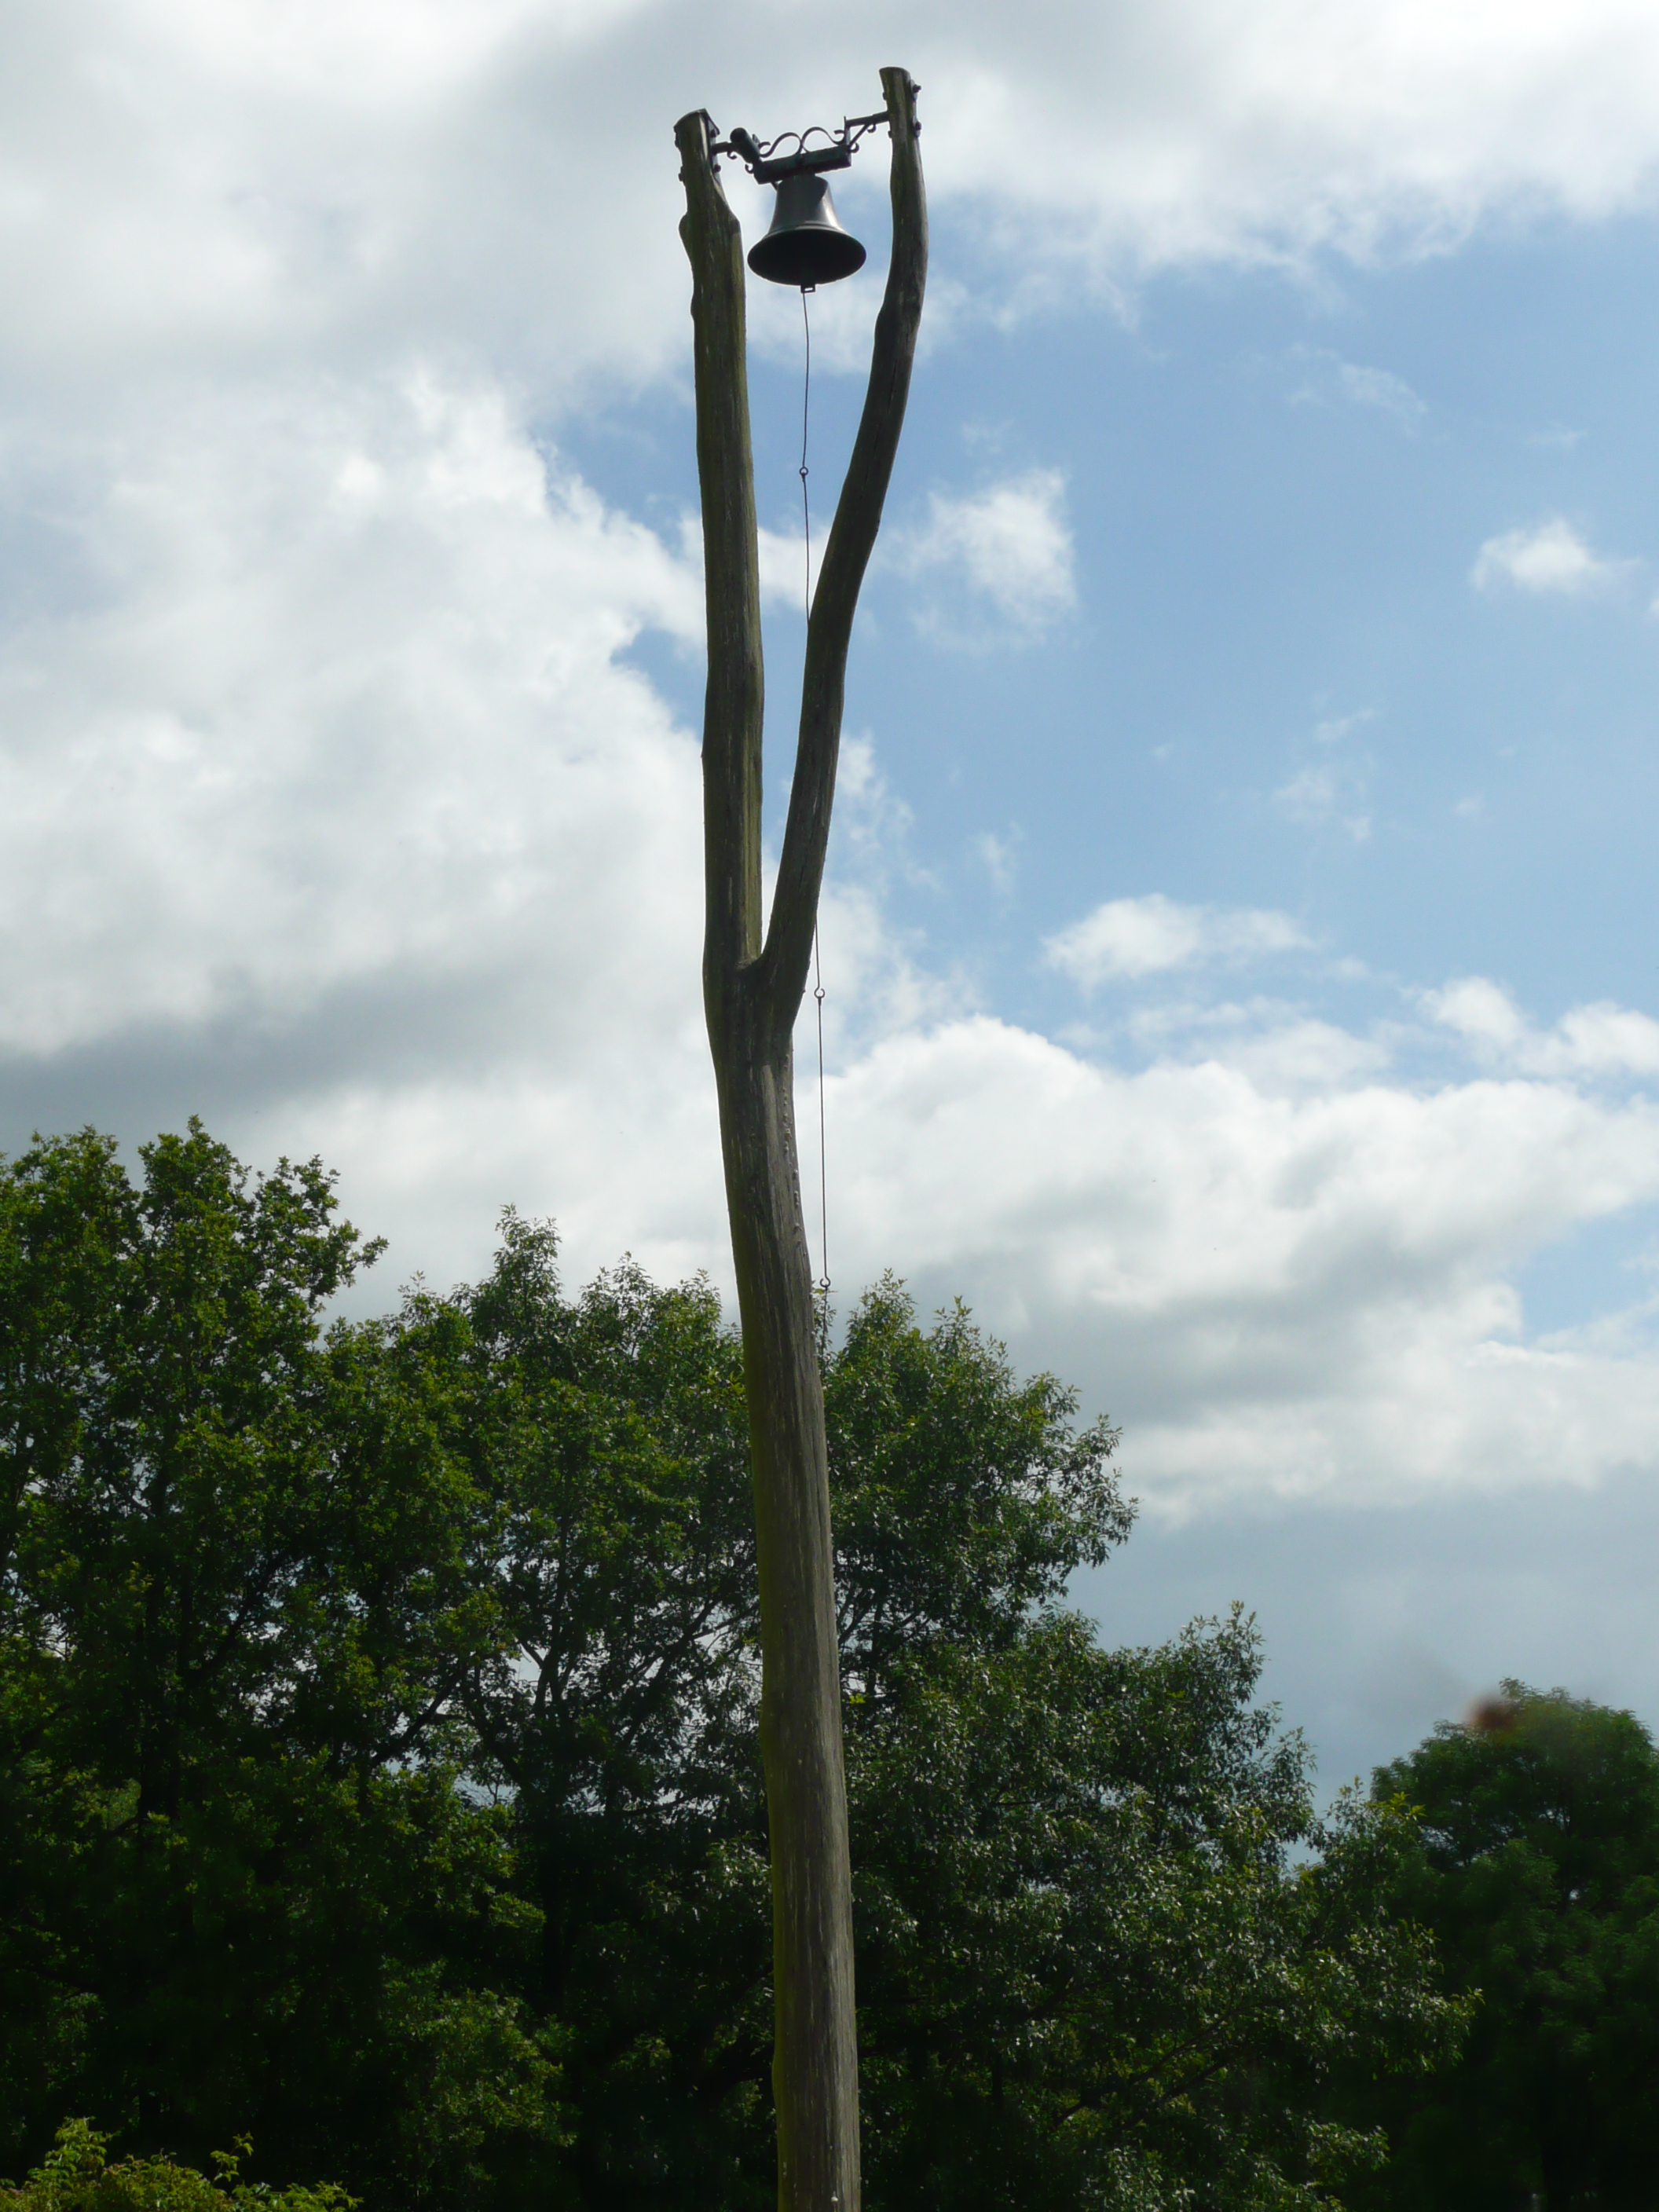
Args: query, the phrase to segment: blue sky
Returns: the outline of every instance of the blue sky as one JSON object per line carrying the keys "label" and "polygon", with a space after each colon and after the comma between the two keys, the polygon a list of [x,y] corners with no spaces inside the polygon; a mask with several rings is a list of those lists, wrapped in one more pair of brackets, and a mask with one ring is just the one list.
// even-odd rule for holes
{"label": "blue sky", "polygon": [[[701,586],[672,120],[696,103],[764,134],[872,105],[876,64],[897,56],[921,78],[935,246],[924,356],[849,673],[847,751],[825,909],[831,1267],[842,1295],[891,1266],[929,1303],[963,1291],[1024,1364],[1054,1366],[1119,1419],[1142,1529],[1085,1597],[1115,1635],[1152,1637],[1238,1598],[1260,1613],[1274,1692],[1340,1779],[1515,1670],[1659,1713],[1659,1641],[1644,1598],[1656,1528],[1659,963],[1651,924],[1659,532],[1649,382],[1658,320],[1659,27],[1633,0],[1131,4],[675,10],[665,3],[63,0],[15,14],[0,181],[0,263],[29,309],[0,340],[1,1146],[91,1119],[134,1141],[197,1110],[253,1161],[320,1151],[390,1254],[369,1302],[482,1266],[501,1203],[558,1217],[573,1276],[630,1249],[659,1271],[727,1273],[710,1089],[696,994]],[[782,806],[799,640],[798,301],[752,301],[752,382],[769,623],[771,805]],[[822,533],[854,420],[885,249],[879,136],[837,197],[872,251],[865,275],[814,299],[813,503]]]}

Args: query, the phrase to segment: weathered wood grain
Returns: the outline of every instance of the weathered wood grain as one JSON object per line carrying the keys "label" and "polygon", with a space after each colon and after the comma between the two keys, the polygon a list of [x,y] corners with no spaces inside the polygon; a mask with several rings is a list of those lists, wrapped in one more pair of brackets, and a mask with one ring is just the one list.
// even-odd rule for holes
{"label": "weathered wood grain", "polygon": [[805,986],[833,800],[848,653],[859,592],[878,528],[906,406],[926,276],[927,223],[913,82],[902,68],[881,72],[890,129],[894,246],[865,407],[811,609],[797,757],[778,885],[763,939],[761,817],[763,685],[757,547],[745,363],[744,266],[740,230],[720,185],[707,114],[689,114],[676,126],[688,208],[680,229],[691,264],[698,460],[704,538],[708,659],[703,742],[706,895],[703,990],[715,1074],[751,1434],[763,1649],[762,1746],[767,1790],[774,1916],[776,2097],[781,2212],[860,2212],[859,2115],[851,1902],[826,1443],[793,1109],[793,1032]]}

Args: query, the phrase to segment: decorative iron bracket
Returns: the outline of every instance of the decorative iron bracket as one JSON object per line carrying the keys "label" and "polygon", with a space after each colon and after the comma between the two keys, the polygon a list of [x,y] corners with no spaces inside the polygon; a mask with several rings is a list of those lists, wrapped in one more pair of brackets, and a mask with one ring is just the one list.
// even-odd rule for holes
{"label": "decorative iron bracket", "polygon": [[[868,131],[890,120],[884,110],[860,118],[845,118],[839,132],[832,134],[823,126],[811,126],[803,132],[784,132],[769,143],[760,143],[746,129],[733,129],[723,141],[715,131],[710,150],[713,159],[736,155],[760,184],[775,184],[786,176],[800,173],[817,173],[850,167],[854,152]],[[795,151],[780,156],[776,149],[793,140]],[[809,147],[807,141],[816,136],[829,142],[822,147]]]}

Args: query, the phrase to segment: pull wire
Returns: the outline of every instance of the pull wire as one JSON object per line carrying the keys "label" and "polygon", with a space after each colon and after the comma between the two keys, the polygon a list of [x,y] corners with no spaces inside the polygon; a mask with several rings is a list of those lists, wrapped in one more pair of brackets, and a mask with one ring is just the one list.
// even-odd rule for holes
{"label": "pull wire", "polygon": [[[817,1033],[820,1153],[821,1275],[817,1288],[826,1299],[830,1286],[827,1242],[827,1170],[823,1019],[824,991],[822,981],[818,927],[815,915],[813,953]],[[811,337],[807,295],[811,287],[801,287],[805,349],[802,451],[799,473],[802,489],[805,560],[805,611],[809,630],[811,609],[811,562],[807,449],[810,414]]]}
{"label": "pull wire", "polygon": [[807,448],[810,406],[811,354],[810,318],[807,303],[808,291],[815,288],[802,286],[801,292],[805,348],[802,450],[799,473],[802,489],[803,523],[805,568],[804,605],[809,625],[811,605],[811,570]]}
{"label": "pull wire", "polygon": [[825,1138],[825,1098],[823,1050],[823,1004],[825,994],[821,978],[817,932],[815,925],[814,943],[814,963],[817,1041],[821,1203],[821,1254],[823,1271],[817,1288],[826,1296],[830,1287],[827,1246],[827,1158]]}

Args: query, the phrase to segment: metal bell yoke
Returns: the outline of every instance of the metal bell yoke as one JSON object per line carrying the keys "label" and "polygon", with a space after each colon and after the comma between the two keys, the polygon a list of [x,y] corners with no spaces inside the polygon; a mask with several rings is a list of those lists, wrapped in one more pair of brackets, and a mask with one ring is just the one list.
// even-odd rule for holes
{"label": "metal bell yoke", "polygon": [[854,150],[865,131],[889,120],[884,111],[877,115],[846,120],[839,135],[825,146],[809,148],[805,142],[813,133],[783,134],[794,141],[794,152],[777,156],[781,137],[762,147],[747,131],[732,130],[728,141],[714,150],[738,154],[757,181],[775,185],[775,203],[770,227],[746,256],[750,270],[767,281],[805,290],[851,276],[866,263],[866,248],[840,223],[824,173],[850,167]]}

